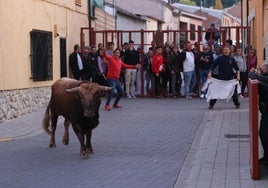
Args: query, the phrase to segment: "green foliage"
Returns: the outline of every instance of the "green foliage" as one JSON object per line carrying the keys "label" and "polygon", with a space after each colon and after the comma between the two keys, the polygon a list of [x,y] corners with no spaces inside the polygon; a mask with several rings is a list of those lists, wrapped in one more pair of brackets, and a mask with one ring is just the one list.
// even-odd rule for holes
{"label": "green foliage", "polygon": [[196,4],[195,0],[180,0],[180,3],[188,5],[192,5],[195,6]]}
{"label": "green foliage", "polygon": [[[200,6],[201,2],[202,1],[203,2],[203,6],[206,7],[214,6],[215,0],[194,0],[195,1],[197,6]],[[232,6],[237,3],[241,1],[242,0],[221,0],[223,7],[226,8]]]}

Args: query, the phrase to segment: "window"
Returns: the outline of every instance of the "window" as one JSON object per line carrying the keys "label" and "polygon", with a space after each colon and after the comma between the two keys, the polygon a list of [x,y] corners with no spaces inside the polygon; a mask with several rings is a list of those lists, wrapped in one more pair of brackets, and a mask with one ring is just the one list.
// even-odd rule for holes
{"label": "window", "polygon": [[194,24],[190,24],[190,40],[196,40],[195,31],[195,25]]}
{"label": "window", "polygon": [[75,4],[79,6],[81,6],[81,0],[75,0]]}
{"label": "window", "polygon": [[52,32],[49,32],[37,30],[34,30],[30,32],[31,42],[31,55],[30,53],[31,59],[31,79],[33,79],[33,81],[41,81],[52,80],[53,78],[53,69],[52,64],[53,66],[52,49]]}

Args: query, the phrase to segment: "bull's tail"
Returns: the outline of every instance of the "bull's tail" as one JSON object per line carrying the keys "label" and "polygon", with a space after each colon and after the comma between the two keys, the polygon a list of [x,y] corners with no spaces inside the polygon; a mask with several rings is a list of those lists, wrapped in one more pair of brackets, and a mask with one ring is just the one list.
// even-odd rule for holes
{"label": "bull's tail", "polygon": [[50,136],[52,133],[49,128],[51,123],[51,107],[52,99],[50,99],[49,103],[46,109],[42,123],[42,127],[46,133],[47,132]]}

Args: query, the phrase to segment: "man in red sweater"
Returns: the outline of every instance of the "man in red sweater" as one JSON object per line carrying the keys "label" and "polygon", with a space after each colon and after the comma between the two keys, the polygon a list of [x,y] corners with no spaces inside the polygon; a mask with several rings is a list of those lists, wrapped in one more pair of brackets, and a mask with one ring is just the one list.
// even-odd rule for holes
{"label": "man in red sweater", "polygon": [[104,56],[108,61],[108,71],[107,73],[108,85],[113,88],[112,89],[107,98],[107,99],[104,111],[109,111],[111,110],[110,105],[111,100],[113,97],[115,93],[115,88],[117,91],[117,95],[113,105],[114,108],[123,108],[118,103],[121,98],[122,97],[124,92],[120,82],[119,79],[121,71],[121,68],[133,69],[140,68],[140,64],[134,65],[127,65],[122,62],[120,58],[120,51],[118,48],[114,50],[113,55],[114,56],[110,56],[105,53],[104,52]]}
{"label": "man in red sweater", "polygon": [[164,71],[164,59],[162,55],[162,48],[161,46],[157,46],[156,49],[156,53],[153,58],[152,67],[153,76],[154,84],[154,89],[155,98],[161,98],[160,93],[161,95],[161,81],[162,75]]}

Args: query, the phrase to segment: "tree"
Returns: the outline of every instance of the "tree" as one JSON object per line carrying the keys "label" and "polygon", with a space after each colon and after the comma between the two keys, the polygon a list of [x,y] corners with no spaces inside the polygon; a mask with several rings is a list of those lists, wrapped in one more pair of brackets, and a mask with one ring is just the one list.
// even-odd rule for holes
{"label": "tree", "polygon": [[190,5],[196,5],[196,4],[195,0],[180,0],[180,3]]}
{"label": "tree", "polygon": [[[197,6],[201,6],[201,2],[202,2],[202,6],[204,7],[208,7],[207,8],[215,5],[215,0],[195,0]],[[237,3],[242,0],[221,0],[223,7],[223,8],[227,8],[228,7],[233,6],[233,4]]]}

